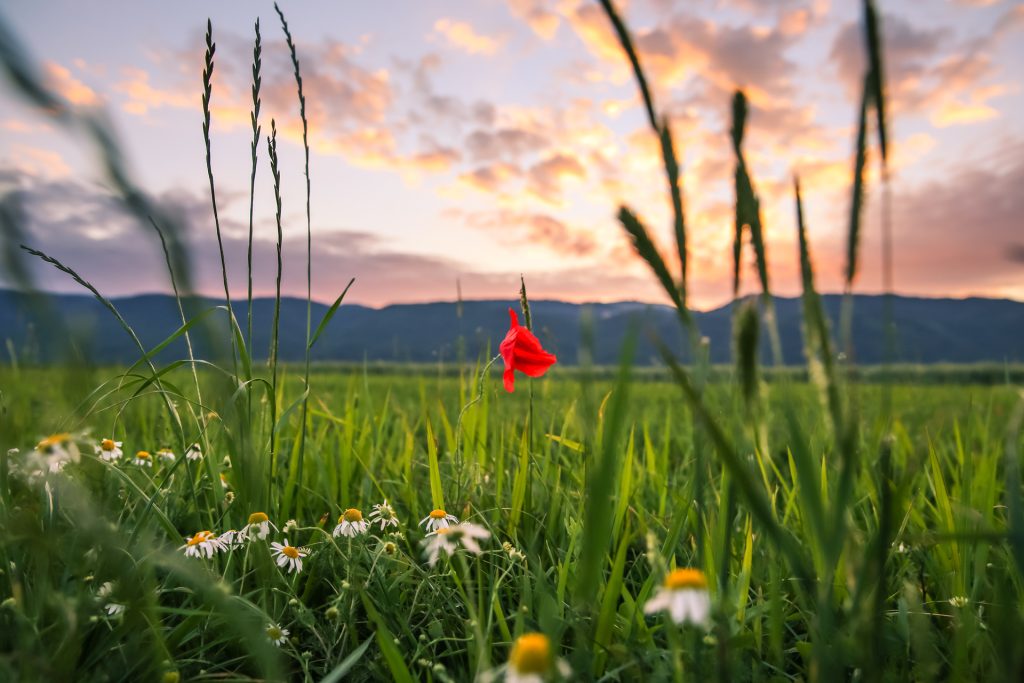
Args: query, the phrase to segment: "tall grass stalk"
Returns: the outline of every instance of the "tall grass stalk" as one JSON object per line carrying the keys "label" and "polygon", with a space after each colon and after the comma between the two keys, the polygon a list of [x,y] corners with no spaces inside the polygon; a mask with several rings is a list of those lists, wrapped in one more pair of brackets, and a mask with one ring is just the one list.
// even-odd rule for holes
{"label": "tall grass stalk", "polygon": [[[275,2],[274,8],[279,17],[291,58],[298,96],[304,155],[304,173],[306,184],[307,261],[306,262],[307,295],[306,318],[306,342],[304,354],[304,385],[307,396],[309,391],[310,363],[312,333],[311,318],[312,306],[311,283],[312,279],[311,266],[312,261],[311,222],[311,199],[310,154],[308,138],[308,125],[300,64],[295,45],[283,12]],[[296,480],[298,486],[301,481],[304,468],[307,430],[308,430],[308,399],[304,398],[302,402],[300,435],[297,453],[298,462]],[[286,494],[289,498],[297,492],[289,490]]]}
{"label": "tall grass stalk", "polygon": [[267,477],[268,495],[267,500],[272,502],[274,488],[277,478],[278,439],[277,418],[279,396],[278,391],[278,363],[282,273],[283,269],[282,252],[283,238],[282,215],[281,182],[278,161],[276,133],[276,121],[271,119],[271,135],[267,138],[268,151],[275,203],[275,216],[277,232],[276,243],[277,262],[276,267],[274,310],[271,332],[271,342],[268,362],[271,372],[271,390],[268,398],[270,414],[269,425],[269,436],[270,470]]}
{"label": "tall grass stalk", "polygon": [[253,339],[253,230],[256,178],[258,161],[258,150],[261,134],[261,127],[259,120],[261,105],[260,93],[262,81],[261,73],[262,63],[261,57],[262,49],[259,18],[254,25],[255,33],[253,52],[251,95],[252,93],[252,108],[250,115],[252,130],[249,217],[247,251],[247,274],[248,278],[247,293],[247,343],[252,349]]}
{"label": "tall grass stalk", "polygon": [[[212,80],[214,68],[214,57],[216,46],[212,37],[212,23],[209,19],[205,36],[206,48],[204,58],[202,106],[203,108],[203,133],[205,149],[206,168],[209,182],[212,211],[218,246],[229,328],[236,323],[231,301],[225,255],[221,231],[212,162],[212,149],[210,132],[211,116],[210,108],[212,93]],[[234,335],[230,335],[231,339],[232,361],[236,377],[238,373],[238,361],[237,354],[242,351],[236,348]]]}

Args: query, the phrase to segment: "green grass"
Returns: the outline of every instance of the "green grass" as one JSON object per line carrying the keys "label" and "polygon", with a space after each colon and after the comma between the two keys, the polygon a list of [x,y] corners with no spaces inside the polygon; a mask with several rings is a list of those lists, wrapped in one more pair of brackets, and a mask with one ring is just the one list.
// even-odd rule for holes
{"label": "green grass", "polygon": [[[172,445],[180,461],[148,471],[125,463],[112,467],[87,455],[46,491],[9,473],[3,493],[3,609],[0,613],[0,670],[15,678],[61,679],[82,671],[92,678],[147,675],[172,668],[190,679],[281,675],[318,680],[359,651],[349,675],[359,679],[399,677],[400,663],[417,679],[462,680],[505,660],[512,636],[539,629],[561,644],[561,653],[585,679],[605,674],[624,680],[672,676],[676,666],[695,679],[777,680],[816,678],[815,665],[850,672],[880,663],[889,680],[1008,677],[1018,651],[1007,625],[1020,623],[1021,581],[1005,540],[1004,437],[1018,396],[1006,387],[895,386],[891,473],[901,501],[877,586],[882,592],[879,624],[862,582],[880,515],[878,458],[863,454],[835,565],[824,565],[817,520],[808,516],[784,413],[792,409],[808,438],[799,448],[821,469],[814,478],[827,502],[837,474],[827,423],[811,385],[769,387],[763,451],[747,440],[740,392],[728,385],[709,386],[704,400],[766,493],[775,522],[797,540],[828,590],[799,584],[785,557],[737,500],[735,484],[714,457],[697,453],[688,412],[675,385],[658,381],[635,386],[617,410],[613,385],[554,376],[534,383],[535,428],[529,434],[529,391],[506,394],[497,382],[487,382],[482,401],[464,415],[463,458],[454,458],[456,420],[476,378],[373,376],[354,371],[318,374],[309,413],[307,463],[298,494],[286,507],[279,486],[268,505],[262,485],[245,494],[246,459],[223,416],[210,418],[206,462],[184,463],[175,426],[158,395],[124,402],[144,380],[136,379],[85,413],[74,407],[100,376],[75,377],[57,369],[4,370],[3,444],[22,447],[16,464],[46,432],[92,429],[81,447],[113,433],[129,452]],[[209,561],[184,558],[175,548],[195,530],[238,528],[259,508],[279,526],[294,518],[300,527],[289,536],[314,550],[298,578],[278,572],[259,543]],[[663,617],[644,617],[640,609],[666,565],[699,567],[711,580],[716,622],[708,635],[688,627],[676,638]],[[481,554],[427,567],[418,544],[424,533],[415,523],[436,506],[439,492],[451,513],[486,526],[494,535]],[[343,508],[369,508],[387,497],[402,519],[401,536],[372,532],[351,542],[326,536]],[[605,520],[600,538],[589,538],[585,497],[599,468],[610,468]],[[879,433],[881,387],[859,386],[864,442]],[[108,619],[94,595],[105,581],[113,581],[127,611]],[[277,652],[261,632],[271,620],[291,630],[290,642]],[[281,387],[286,394],[301,394],[301,378],[293,374]],[[164,385],[186,387],[191,374],[179,369]],[[299,412],[294,410],[282,452],[291,450]],[[218,481],[222,470],[232,484],[233,502]],[[433,492],[432,457],[441,491]],[[510,558],[505,541],[525,558]],[[828,620],[828,643],[818,640]],[[866,647],[877,637],[881,652]],[[282,466],[277,485],[290,475]]]}

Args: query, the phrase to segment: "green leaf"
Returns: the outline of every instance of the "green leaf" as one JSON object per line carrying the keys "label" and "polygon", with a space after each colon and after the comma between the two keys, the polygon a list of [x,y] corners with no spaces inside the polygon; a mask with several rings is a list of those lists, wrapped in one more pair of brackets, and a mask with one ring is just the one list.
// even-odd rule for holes
{"label": "green leaf", "polygon": [[354,282],[355,278],[352,278],[339,296],[324,315],[322,319],[310,340],[308,346],[310,351],[340,306],[345,296]]}
{"label": "green leaf", "polygon": [[372,642],[372,638],[368,638],[351,653],[336,667],[321,680],[321,683],[335,683],[341,680],[352,670],[362,657]]}
{"label": "green leaf", "polygon": [[436,509],[445,509],[444,504],[443,492],[439,467],[437,446],[434,434],[429,419],[426,423],[429,478],[432,501],[432,503]]}
{"label": "green leaf", "polygon": [[758,387],[758,373],[757,364],[759,333],[760,322],[757,307],[752,300],[747,300],[739,308],[736,315],[735,330],[735,356],[742,397],[748,413],[752,412],[756,403]]}

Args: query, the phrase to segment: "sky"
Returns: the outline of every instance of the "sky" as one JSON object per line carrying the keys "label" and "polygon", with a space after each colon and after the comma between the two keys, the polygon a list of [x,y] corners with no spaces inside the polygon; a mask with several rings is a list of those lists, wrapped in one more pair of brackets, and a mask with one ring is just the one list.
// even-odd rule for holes
{"label": "sky", "polygon": [[[298,50],[309,122],[313,298],[330,302],[355,277],[349,301],[370,305],[455,299],[516,299],[522,274],[533,299],[668,301],[615,220],[623,203],[640,214],[675,272],[671,209],[656,139],[650,132],[628,64],[599,4],[588,0],[496,0],[375,3],[283,0],[280,4]],[[266,137],[276,124],[281,177],[284,293],[305,296],[306,224],[302,132],[292,64],[272,2],[86,3],[64,0],[8,0],[0,16],[21,42],[42,79],[72,107],[108,117],[127,153],[131,177],[186,226],[197,290],[214,296],[223,289],[202,130],[202,70],[208,17],[216,44],[212,90],[212,163],[231,294],[245,296],[249,216],[251,73],[256,20],[262,36],[262,97],[254,221],[254,289],[257,296],[274,293],[277,227]],[[832,0],[632,0],[617,3],[632,31],[659,110],[669,118],[680,162],[689,238],[690,305],[703,310],[731,299],[734,162],[729,135],[731,94],[741,87],[752,104],[744,149],[761,202],[773,291],[790,297],[800,292],[792,181],[799,175],[819,290],[842,290],[859,91],[864,67],[859,2]],[[889,103],[891,218],[896,292],[910,295],[1024,297],[1024,231],[1024,3],[1008,0],[879,0]],[[154,231],[126,214],[113,195],[89,143],[21,100],[4,80],[0,100],[0,196],[18,195],[27,243],[64,261],[110,297],[171,289]],[[881,292],[882,184],[872,145],[857,292]],[[51,291],[80,292],[71,278],[39,262],[31,263],[37,285]],[[745,245],[743,291],[756,287],[752,250]]]}

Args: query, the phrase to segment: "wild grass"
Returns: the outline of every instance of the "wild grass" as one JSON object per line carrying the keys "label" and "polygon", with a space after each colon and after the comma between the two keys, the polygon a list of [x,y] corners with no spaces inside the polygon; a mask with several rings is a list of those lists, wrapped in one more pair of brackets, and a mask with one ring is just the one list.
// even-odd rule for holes
{"label": "wild grass", "polygon": [[[585,365],[503,392],[486,357],[423,373],[311,367],[308,354],[333,315],[344,315],[344,289],[316,328],[307,318],[305,359],[297,367],[278,362],[276,310],[268,365],[253,363],[250,265],[245,332],[234,314],[224,269],[225,306],[196,312],[181,304],[182,327],[127,368],[0,366],[0,678],[9,680],[475,680],[499,671],[519,635],[542,632],[578,680],[1020,680],[1024,537],[1019,458],[1024,402],[1008,380],[990,385],[931,386],[886,367],[871,381],[847,362],[849,302],[837,343],[820,306],[798,181],[793,181],[803,287],[806,376],[759,365],[759,337],[766,333],[781,365],[756,185],[741,150],[748,107],[742,92],[734,96],[732,138],[736,158],[735,293],[746,243],[752,244],[762,296],[736,307],[734,369],[710,368],[706,346],[687,308],[687,253],[683,193],[669,120],[659,115],[628,31],[610,1],[600,0],[636,74],[652,131],[660,142],[671,204],[678,272],[667,264],[638,210],[622,207],[619,220],[677,311],[696,362],[683,367],[676,350],[659,345],[664,366],[654,378],[632,369],[633,329],[613,375]],[[181,230],[125,176],[120,147],[103,122],[62,107],[1,23],[0,59],[20,92],[49,116],[100,143],[105,166],[123,204],[157,229],[179,303],[191,294]],[[854,285],[872,119],[882,165],[888,156],[878,17],[865,1],[865,45],[869,56],[855,144],[848,249],[848,292]],[[643,611],[669,571],[682,566],[702,571],[713,608],[708,623],[682,625]],[[420,520],[437,507],[488,531],[479,554],[460,550],[428,563]],[[242,530],[257,511],[276,526],[270,537],[232,545],[208,558],[186,557],[181,546],[197,532]],[[157,353],[193,333],[210,334],[209,319],[224,316],[230,340],[213,359],[187,357],[158,366]],[[332,534],[337,518],[352,507],[365,513],[387,500],[401,523],[349,538]],[[212,209],[217,214],[210,132],[214,44],[209,24],[203,84],[204,133]],[[306,162],[307,239],[312,250],[308,131],[298,49],[279,10],[296,80]],[[250,204],[256,188],[260,134],[261,36],[255,23]],[[275,121],[265,146],[276,204],[278,306],[280,299],[282,208]],[[267,543],[285,540],[306,553],[300,573],[281,569]],[[26,247],[92,292],[137,341],[113,304],[71,266]],[[124,457],[109,463],[92,449],[104,437],[123,442]],[[56,450],[33,447],[45,436],[59,433],[64,465],[51,472]],[[165,448],[177,457],[133,466],[132,453]],[[17,212],[4,203],[5,235],[19,236]],[[527,328],[533,325],[524,281],[519,299]]]}

